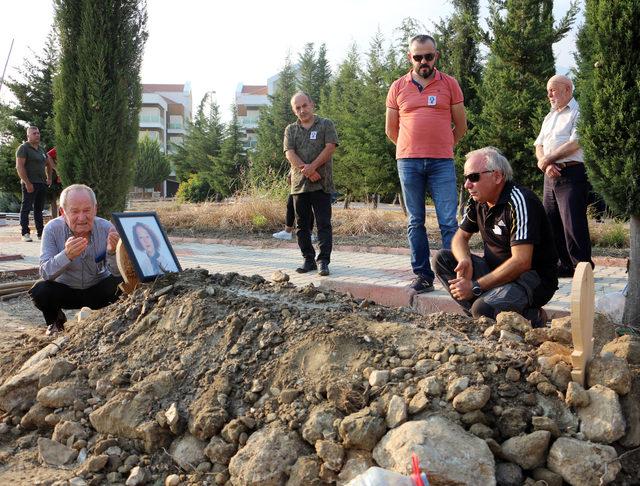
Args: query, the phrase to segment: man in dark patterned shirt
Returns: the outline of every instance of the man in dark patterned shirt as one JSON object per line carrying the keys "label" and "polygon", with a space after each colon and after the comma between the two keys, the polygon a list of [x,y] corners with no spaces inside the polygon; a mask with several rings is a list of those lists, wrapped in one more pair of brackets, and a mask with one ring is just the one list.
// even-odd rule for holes
{"label": "man in dark patterned shirt", "polygon": [[[298,92],[291,98],[291,106],[298,120],[286,127],[284,137],[284,153],[291,166],[291,193],[294,197],[294,202],[296,217],[296,237],[304,259],[303,265],[295,270],[299,273],[305,273],[317,269],[319,274],[323,276],[329,275],[329,266],[332,247],[331,196],[334,191],[332,168],[332,155],[339,143],[333,121],[314,115],[314,102],[305,92]],[[320,251],[316,260],[316,253],[311,241],[310,220],[313,213],[315,217]]]}
{"label": "man in dark patterned shirt", "polygon": [[[515,311],[529,319],[534,327],[543,327],[547,319],[543,306],[550,300],[558,287],[557,270],[557,255],[549,222],[541,202],[533,192],[512,182],[513,172],[507,159],[494,147],[486,147],[467,154],[464,168],[465,188],[469,191],[470,197],[463,220],[453,238],[451,250],[441,250],[434,259],[435,273],[444,286],[463,309],[474,317],[485,316],[494,319],[500,311]],[[480,232],[484,248],[484,258],[471,254],[469,241],[475,232]]]}

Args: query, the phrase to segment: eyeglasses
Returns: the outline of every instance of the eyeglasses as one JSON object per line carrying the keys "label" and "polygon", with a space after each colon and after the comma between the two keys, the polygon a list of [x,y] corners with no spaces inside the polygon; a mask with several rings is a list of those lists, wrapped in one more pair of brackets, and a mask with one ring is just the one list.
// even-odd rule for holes
{"label": "eyeglasses", "polygon": [[430,62],[434,60],[436,55],[435,53],[427,53],[429,54],[421,55],[413,55],[412,58],[415,62],[422,62],[423,58],[426,62]]}
{"label": "eyeglasses", "polygon": [[474,183],[478,182],[480,180],[481,174],[494,172],[494,170],[485,170],[487,171],[477,172],[466,174],[464,176],[465,181],[468,181]]}

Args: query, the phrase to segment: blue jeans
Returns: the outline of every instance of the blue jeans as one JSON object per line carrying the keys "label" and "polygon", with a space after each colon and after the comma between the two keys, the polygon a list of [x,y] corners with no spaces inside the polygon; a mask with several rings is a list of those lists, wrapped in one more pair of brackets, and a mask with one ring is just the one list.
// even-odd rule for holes
{"label": "blue jeans", "polygon": [[442,238],[442,247],[450,250],[452,239],[459,225],[456,218],[457,202],[457,188],[454,163],[453,159],[421,158],[423,159],[397,159],[397,165],[403,196],[409,217],[408,226],[408,239],[411,251],[411,263],[414,274],[421,276],[431,282],[435,277],[429,261],[430,254],[428,239],[425,226],[425,198],[427,188],[435,204],[438,222]]}

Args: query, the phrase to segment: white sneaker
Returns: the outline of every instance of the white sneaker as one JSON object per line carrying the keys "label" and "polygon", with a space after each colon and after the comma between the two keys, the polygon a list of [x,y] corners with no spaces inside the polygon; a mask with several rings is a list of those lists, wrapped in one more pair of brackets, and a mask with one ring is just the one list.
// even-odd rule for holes
{"label": "white sneaker", "polygon": [[312,243],[316,243],[318,241],[318,237],[314,234],[312,234],[311,239]]}
{"label": "white sneaker", "polygon": [[27,242],[31,242],[33,241],[29,233],[22,235],[22,241]]}
{"label": "white sneaker", "polygon": [[277,239],[284,240],[292,240],[293,238],[292,233],[285,231],[287,230],[283,230],[281,231],[273,234],[272,236]]}

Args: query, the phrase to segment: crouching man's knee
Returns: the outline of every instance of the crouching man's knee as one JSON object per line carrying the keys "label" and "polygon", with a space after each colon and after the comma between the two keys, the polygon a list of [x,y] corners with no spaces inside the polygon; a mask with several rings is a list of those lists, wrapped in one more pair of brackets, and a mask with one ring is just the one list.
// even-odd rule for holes
{"label": "crouching man's knee", "polygon": [[471,307],[471,313],[474,318],[478,318],[484,316],[492,319],[496,319],[497,312],[495,308],[491,305],[484,301],[483,297],[480,297],[474,301]]}

